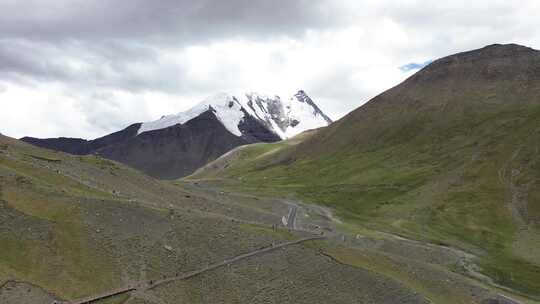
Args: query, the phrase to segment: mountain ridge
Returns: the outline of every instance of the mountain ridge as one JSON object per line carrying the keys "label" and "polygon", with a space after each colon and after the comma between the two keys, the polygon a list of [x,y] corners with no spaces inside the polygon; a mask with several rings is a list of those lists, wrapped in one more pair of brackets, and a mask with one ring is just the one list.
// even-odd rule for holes
{"label": "mountain ridge", "polygon": [[138,134],[153,130],[165,128],[174,125],[184,123],[202,113],[209,110],[213,111],[225,127],[232,133],[240,137],[244,133],[238,127],[242,120],[250,116],[258,120],[282,139],[288,138],[307,130],[324,126],[333,123],[331,119],[322,111],[304,91],[300,90],[290,98],[284,99],[277,95],[272,97],[254,92],[242,94],[219,93],[209,97],[186,111],[171,115],[164,116],[157,120],[143,123],[139,129]]}
{"label": "mountain ridge", "polygon": [[188,175],[200,167],[238,146],[258,142],[275,142],[312,128],[319,128],[330,123],[331,119],[327,117],[305,92],[301,90],[288,100],[282,100],[278,95],[272,98],[254,93],[249,93],[239,97],[225,93],[216,94],[204,100],[187,111],[172,115],[165,116],[155,121],[133,124],[123,130],[92,140],[73,138],[60,138],[42,139],[25,137],[20,140],[41,147],[78,155],[95,154],[127,164],[154,177],[165,179],[174,179]]}

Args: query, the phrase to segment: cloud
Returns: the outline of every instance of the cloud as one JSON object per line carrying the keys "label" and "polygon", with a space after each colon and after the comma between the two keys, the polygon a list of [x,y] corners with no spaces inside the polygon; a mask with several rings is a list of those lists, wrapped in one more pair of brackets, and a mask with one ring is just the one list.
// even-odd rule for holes
{"label": "cloud", "polygon": [[115,131],[133,122],[155,119],[163,115],[185,110],[207,96],[220,91],[261,91],[268,94],[290,95],[302,88],[335,120],[409,76],[430,60],[454,53],[477,48],[494,43],[518,43],[540,49],[540,1],[522,0],[519,6],[507,1],[495,0],[474,1],[380,0],[233,0],[229,1],[145,0],[52,0],[30,1],[2,0],[0,4],[0,104],[0,131],[12,136],[71,136],[94,137]]}
{"label": "cloud", "polygon": [[0,3],[2,18],[0,18],[1,38],[22,38],[36,40],[61,40],[66,39],[89,40],[118,39],[145,39],[150,38],[181,43],[207,40],[220,37],[243,36],[270,36],[283,34],[302,33],[307,28],[321,28],[335,21],[324,1],[296,0],[235,0],[221,1],[163,0],[159,1],[143,0],[103,0],[99,1],[77,0],[57,0],[33,1],[23,4],[15,0],[5,0]]}

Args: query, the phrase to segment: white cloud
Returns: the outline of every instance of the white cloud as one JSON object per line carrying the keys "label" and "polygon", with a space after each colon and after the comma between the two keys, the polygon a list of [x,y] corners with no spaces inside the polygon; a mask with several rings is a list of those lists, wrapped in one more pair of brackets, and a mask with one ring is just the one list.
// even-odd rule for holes
{"label": "white cloud", "polygon": [[[54,41],[25,37],[0,39],[0,132],[13,136],[72,136],[93,137],[106,134],[134,122],[153,119],[187,109],[207,96],[220,91],[249,90],[289,95],[302,88],[333,118],[338,118],[411,75],[415,71],[403,72],[398,68],[409,63],[420,63],[457,52],[477,48],[494,43],[518,43],[540,49],[540,2],[535,0],[513,1],[487,0],[483,1],[361,0],[339,0],[335,1],[317,1],[305,22],[289,34],[284,26],[275,25],[275,34],[269,29],[259,36],[249,27],[256,18],[246,18],[245,24],[235,21],[233,32],[180,43],[176,40],[147,40],[130,37],[133,31],[118,31],[116,36],[126,32],[126,37],[92,40],[55,37]],[[315,11],[325,20],[323,26],[314,26]],[[250,14],[266,12],[250,8]],[[174,36],[174,31],[167,27],[168,36]],[[205,33],[219,30],[206,28]],[[198,34],[194,27],[192,37]],[[214,10],[210,16],[220,13]],[[220,17],[224,23],[229,19]]]}

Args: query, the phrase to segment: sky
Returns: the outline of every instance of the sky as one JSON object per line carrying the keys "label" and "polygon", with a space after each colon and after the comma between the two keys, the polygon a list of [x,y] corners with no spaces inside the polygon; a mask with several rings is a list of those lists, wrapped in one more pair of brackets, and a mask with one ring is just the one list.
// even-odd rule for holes
{"label": "sky", "polygon": [[254,92],[289,97],[302,88],[332,119],[337,119],[405,79],[433,60],[448,55],[497,43],[516,43],[540,49],[540,0],[455,0],[451,1],[411,0],[159,0],[0,0],[0,133],[17,138],[24,136],[95,138],[121,129],[132,123],[157,119],[163,115],[184,111],[211,95],[221,92]]}

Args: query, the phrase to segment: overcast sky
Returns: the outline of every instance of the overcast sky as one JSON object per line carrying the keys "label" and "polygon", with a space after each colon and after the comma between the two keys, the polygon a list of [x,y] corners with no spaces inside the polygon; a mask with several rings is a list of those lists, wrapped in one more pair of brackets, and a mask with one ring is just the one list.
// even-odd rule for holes
{"label": "overcast sky", "polygon": [[0,0],[0,133],[15,137],[28,135],[40,137],[66,136],[92,138],[118,130],[131,123],[156,119],[163,115],[184,111],[211,94],[230,91],[253,91],[269,94],[290,95],[303,88],[327,114],[336,119],[361,105],[377,94],[397,84],[431,60],[447,55],[496,43],[517,43],[540,49],[540,0],[454,0],[450,1],[418,0],[228,0]]}

